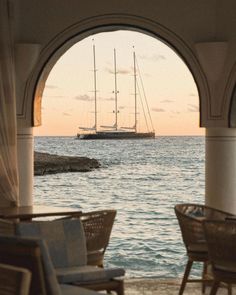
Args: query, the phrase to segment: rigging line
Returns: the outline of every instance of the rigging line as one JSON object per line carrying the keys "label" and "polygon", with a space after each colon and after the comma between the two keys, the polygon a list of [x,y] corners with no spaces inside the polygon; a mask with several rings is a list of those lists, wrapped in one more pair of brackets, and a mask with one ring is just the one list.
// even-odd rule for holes
{"label": "rigging line", "polygon": [[97,130],[98,125],[97,122],[97,78],[96,71],[97,73],[96,64],[96,49],[94,39],[92,39],[93,45],[93,70],[94,86],[94,105],[95,119],[94,117],[95,121],[94,123],[95,129],[96,132]]}
{"label": "rigging line", "polygon": [[137,80],[137,85],[138,91],[140,98],[140,100],[144,116],[147,130],[149,133],[149,127],[147,119],[146,114],[144,107],[142,96],[140,90],[139,84]]}
{"label": "rigging line", "polygon": [[140,83],[141,81],[142,90],[144,95],[147,111],[148,109],[148,113],[152,129],[154,132],[154,127],[152,119],[150,112],[149,106],[148,105],[146,96],[143,82],[142,78],[141,73],[138,62],[137,58],[136,56],[136,60],[137,68],[139,73]]}

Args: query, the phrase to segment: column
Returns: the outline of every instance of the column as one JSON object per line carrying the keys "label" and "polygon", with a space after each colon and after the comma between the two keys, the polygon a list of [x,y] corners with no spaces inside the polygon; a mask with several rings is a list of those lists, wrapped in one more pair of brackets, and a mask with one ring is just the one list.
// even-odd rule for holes
{"label": "column", "polygon": [[29,206],[33,205],[33,188],[34,166],[34,159],[33,155],[34,151],[34,145],[33,130],[32,126],[27,128],[18,128],[17,139],[18,158],[19,184],[19,206]]}
{"label": "column", "polygon": [[206,131],[206,143],[205,180],[205,203],[209,206],[236,214],[236,128],[207,128]]}
{"label": "column", "polygon": [[[33,189],[34,167],[34,160],[33,156],[34,150],[34,146],[33,131],[31,113],[29,109],[31,110],[32,106],[32,102],[25,102],[24,91],[28,79],[31,74],[34,67],[38,60],[41,48],[41,44],[29,43],[16,43],[15,46],[15,68],[16,72],[15,76],[16,80],[17,113],[18,114],[17,123],[17,142],[18,160],[19,182],[19,206],[29,206],[33,205]],[[26,107],[24,107],[24,103],[27,103]]]}

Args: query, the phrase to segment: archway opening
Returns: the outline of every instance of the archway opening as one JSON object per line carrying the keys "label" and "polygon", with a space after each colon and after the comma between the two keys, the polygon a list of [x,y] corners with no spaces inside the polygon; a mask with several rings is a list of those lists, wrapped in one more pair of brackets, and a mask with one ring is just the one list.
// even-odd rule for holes
{"label": "archway opening", "polygon": [[[173,205],[179,202],[203,202],[204,184],[204,138],[195,135],[202,135],[203,131],[198,128],[199,114],[197,88],[189,70],[176,53],[163,43],[152,37],[136,32],[119,32],[104,33],[88,37],[72,47],[56,64],[47,79],[43,101],[43,125],[35,131],[35,135],[42,135],[50,137],[36,137],[36,149],[45,152],[69,155],[96,157],[102,164],[101,169],[85,174],[58,174],[35,178],[35,198],[37,202],[80,208],[84,211],[111,207],[117,209],[118,213],[107,258],[109,265],[124,266],[127,270],[128,276],[138,277],[143,276],[175,277],[182,274],[184,251],[180,236],[175,234],[177,223],[174,219]],[[117,55],[123,51],[120,57],[119,82],[120,115],[133,115],[129,104],[132,99],[133,86],[132,79],[132,46],[134,46],[144,77],[144,83],[157,136],[156,140],[120,141],[75,141],[78,125],[90,125],[94,114],[91,106],[93,102],[92,89],[92,38],[96,40],[96,55],[101,58],[97,65],[100,75],[99,81],[100,113],[102,120],[109,121],[113,105],[109,109],[106,104],[112,104],[113,78],[112,68],[113,48],[116,47]],[[119,42],[115,44],[104,40],[109,34]],[[117,37],[120,33],[125,35],[123,40]],[[122,102],[121,93],[125,98]],[[128,51],[124,50],[128,46]]]}

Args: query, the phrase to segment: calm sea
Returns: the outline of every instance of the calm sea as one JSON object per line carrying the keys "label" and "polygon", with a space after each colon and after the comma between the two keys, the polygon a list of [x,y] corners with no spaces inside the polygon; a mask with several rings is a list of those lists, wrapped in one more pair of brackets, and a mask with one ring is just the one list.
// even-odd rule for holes
{"label": "calm sea", "polygon": [[[127,277],[154,277],[169,278],[182,276],[186,260],[185,251],[173,209],[175,204],[185,202],[203,203],[204,199],[204,173],[205,141],[204,137],[159,137],[155,139],[133,140],[111,140],[81,141],[71,137],[35,137],[35,150],[61,155],[85,156],[98,159],[101,164],[101,168],[88,173],[66,173],[35,177],[35,201],[40,204],[56,205],[81,209],[85,211],[109,208],[114,208],[118,211],[109,246],[106,253],[106,265],[124,267],[127,271]],[[198,269],[194,269],[197,275]]]}

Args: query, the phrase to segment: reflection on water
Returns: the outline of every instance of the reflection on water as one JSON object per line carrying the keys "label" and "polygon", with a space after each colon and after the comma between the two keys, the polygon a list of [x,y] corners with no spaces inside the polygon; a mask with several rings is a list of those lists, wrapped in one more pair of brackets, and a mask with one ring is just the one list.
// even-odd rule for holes
{"label": "reflection on water", "polygon": [[98,159],[102,165],[100,169],[87,173],[69,173],[35,177],[35,199],[37,203],[77,208],[87,211],[98,209],[114,208],[118,211],[109,246],[106,253],[106,263],[110,266],[121,266],[127,268],[127,275],[131,277],[172,277],[181,276],[186,262],[185,252],[173,208],[175,204],[182,202],[191,202],[202,203],[204,194],[204,137],[162,137],[154,139],[136,140],[111,140],[81,141],[77,140],[72,137],[35,137],[35,150],[63,155],[86,156]]}

